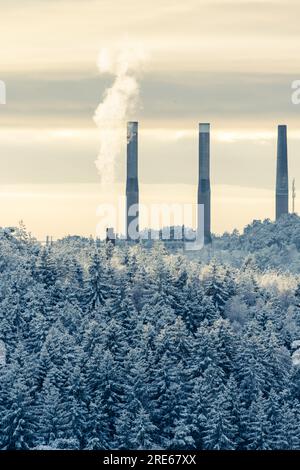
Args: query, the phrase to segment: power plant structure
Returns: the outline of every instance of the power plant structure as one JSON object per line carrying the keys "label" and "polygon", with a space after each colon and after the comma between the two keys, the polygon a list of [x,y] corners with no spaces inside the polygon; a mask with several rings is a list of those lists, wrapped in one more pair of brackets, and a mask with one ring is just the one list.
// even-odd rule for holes
{"label": "power plant structure", "polygon": [[283,214],[287,214],[289,211],[289,195],[288,172],[288,165],[287,142],[287,125],[279,125],[278,128],[277,155],[277,162],[276,185],[276,220],[278,220]]}
{"label": "power plant structure", "polygon": [[110,227],[106,228],[106,243],[111,242],[114,246],[116,241],[116,236],[114,232],[114,228],[113,227]]}
{"label": "power plant structure", "polygon": [[[198,182],[198,215],[197,228],[198,234],[203,229],[201,226],[203,222],[204,228],[204,244],[207,244],[211,242],[211,201],[210,178],[210,123],[199,123],[199,143],[198,152],[199,164],[198,171],[199,169]],[[204,210],[203,216],[201,218],[201,211]]]}
{"label": "power plant structure", "polygon": [[[211,200],[210,177],[210,123],[199,123],[198,171],[198,187],[197,202],[198,210],[197,231],[203,233],[204,244],[211,244]],[[140,237],[139,230],[139,194],[138,171],[138,122],[134,121],[127,122],[127,168],[126,191],[126,241],[138,241]],[[278,125],[276,185],[276,220],[289,212],[288,160],[287,143],[287,125]],[[114,233],[113,228],[108,228],[106,240],[114,243],[117,237]],[[162,239],[161,231],[159,239]],[[184,241],[184,233],[182,239]]]}
{"label": "power plant structure", "polygon": [[127,122],[127,169],[126,192],[126,218],[125,216],[126,224],[126,237],[128,241],[137,241],[139,238],[139,196],[138,173],[138,122]]}

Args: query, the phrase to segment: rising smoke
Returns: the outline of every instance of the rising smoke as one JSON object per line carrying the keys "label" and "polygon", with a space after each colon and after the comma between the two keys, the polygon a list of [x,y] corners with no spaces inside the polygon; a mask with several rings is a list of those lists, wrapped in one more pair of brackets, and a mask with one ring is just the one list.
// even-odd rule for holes
{"label": "rising smoke", "polygon": [[115,75],[115,79],[111,87],[107,89],[104,94],[103,100],[95,111],[94,120],[99,130],[100,146],[98,157],[95,163],[101,178],[101,182],[107,184],[114,182],[115,174],[116,161],[126,140],[126,121],[130,119],[134,115],[138,103],[139,93],[139,89],[138,78],[141,71],[145,56],[143,52],[139,48],[127,45],[115,50],[101,49],[98,60],[98,67],[101,74],[111,74]]}

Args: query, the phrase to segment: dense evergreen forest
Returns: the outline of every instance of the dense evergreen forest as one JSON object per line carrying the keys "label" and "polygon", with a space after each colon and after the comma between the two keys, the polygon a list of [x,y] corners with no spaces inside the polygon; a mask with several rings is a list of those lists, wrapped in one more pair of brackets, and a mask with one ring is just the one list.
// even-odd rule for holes
{"label": "dense evergreen forest", "polygon": [[103,243],[80,237],[68,237],[44,247],[30,236],[23,227],[0,230],[0,449],[300,449],[300,244],[300,219],[294,214],[276,222],[255,222],[240,235],[236,232],[214,238],[212,247],[190,254],[157,241],[152,246]]}

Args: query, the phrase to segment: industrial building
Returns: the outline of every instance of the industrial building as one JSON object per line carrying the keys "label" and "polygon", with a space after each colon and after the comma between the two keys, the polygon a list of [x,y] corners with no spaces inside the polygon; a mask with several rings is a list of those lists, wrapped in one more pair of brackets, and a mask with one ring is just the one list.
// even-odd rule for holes
{"label": "industrial building", "polygon": [[[127,122],[127,165],[126,188],[126,239],[129,241],[139,241],[139,195],[138,172],[138,122]],[[204,215],[201,219],[198,211],[198,231],[203,230],[204,236],[204,244],[211,244],[211,199],[210,176],[210,123],[199,123],[198,167],[198,191],[197,198],[198,208],[201,207]],[[276,184],[276,221],[283,215],[288,213],[289,209],[288,159],[287,146],[287,125],[278,125],[277,157]],[[107,239],[114,238],[113,229],[110,227]],[[203,227],[199,225],[203,223]]]}

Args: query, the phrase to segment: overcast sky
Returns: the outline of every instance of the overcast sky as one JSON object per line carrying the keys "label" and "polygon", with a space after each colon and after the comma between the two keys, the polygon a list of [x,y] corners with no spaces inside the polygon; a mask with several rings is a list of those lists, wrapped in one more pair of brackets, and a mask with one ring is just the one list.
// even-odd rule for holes
{"label": "overcast sky", "polygon": [[[213,229],[218,232],[242,226],[254,218],[273,217],[273,201],[276,155],[276,126],[286,122],[289,130],[290,177],[300,182],[300,131],[299,127],[300,107],[291,103],[291,82],[299,78],[300,3],[296,0],[184,0],[163,0],[152,2],[141,0],[1,0],[0,56],[0,79],[7,83],[7,104],[0,107],[0,208],[1,225],[14,224],[23,213],[32,231],[42,236],[46,229],[57,235],[74,231],[82,233],[94,232],[94,202],[90,204],[90,218],[79,224],[80,214],[71,216],[66,194],[80,193],[77,185],[89,185],[94,198],[98,182],[100,198],[101,188],[95,165],[99,144],[93,116],[106,88],[114,82],[111,75],[99,76],[96,63],[99,50],[103,47],[112,47],[126,39],[141,45],[147,58],[140,80],[140,100],[133,119],[140,121],[140,178],[150,198],[152,184],[157,198],[164,200],[167,184],[182,201],[192,198],[197,176],[197,122],[212,122],[212,159]],[[51,210],[57,215],[57,184],[61,197],[59,208],[62,220],[68,220],[68,225],[61,223],[56,228],[55,217],[49,217]],[[121,155],[117,167],[117,180],[121,183],[124,177],[125,155]],[[47,198],[47,210],[41,212],[41,194]],[[256,202],[260,197],[261,201],[259,209]]]}

